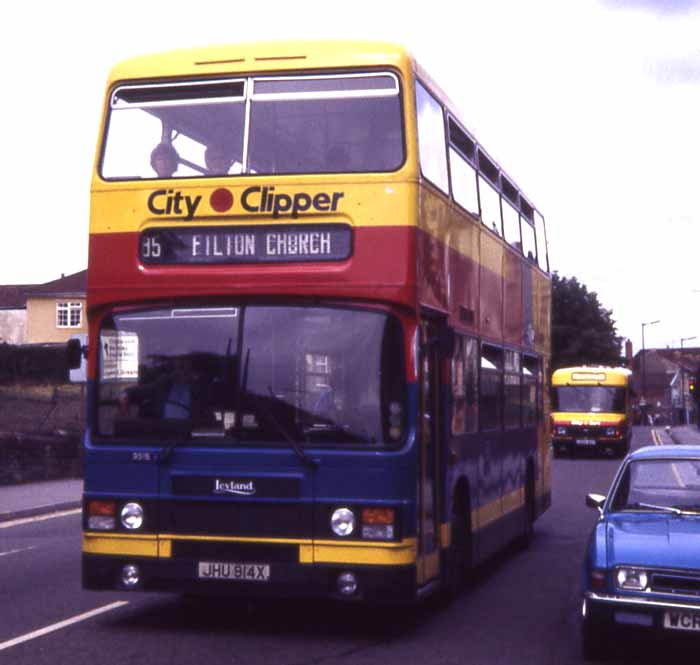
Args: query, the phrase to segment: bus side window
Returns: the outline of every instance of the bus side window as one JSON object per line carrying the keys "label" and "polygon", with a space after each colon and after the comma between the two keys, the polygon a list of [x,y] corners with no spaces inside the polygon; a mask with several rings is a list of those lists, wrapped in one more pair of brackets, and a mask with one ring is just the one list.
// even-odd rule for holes
{"label": "bus side window", "polygon": [[502,425],[503,389],[503,349],[487,344],[483,344],[481,355],[481,371],[479,409],[480,424],[482,430],[489,430],[500,429]]}

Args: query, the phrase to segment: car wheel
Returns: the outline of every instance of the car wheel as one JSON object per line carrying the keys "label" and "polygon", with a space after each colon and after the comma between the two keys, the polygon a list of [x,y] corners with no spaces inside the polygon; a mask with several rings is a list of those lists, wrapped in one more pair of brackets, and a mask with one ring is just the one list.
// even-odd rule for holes
{"label": "car wheel", "polygon": [[590,661],[605,661],[609,655],[609,634],[607,628],[599,622],[584,618],[582,624],[582,630],[581,634],[582,644],[582,654],[585,660]]}

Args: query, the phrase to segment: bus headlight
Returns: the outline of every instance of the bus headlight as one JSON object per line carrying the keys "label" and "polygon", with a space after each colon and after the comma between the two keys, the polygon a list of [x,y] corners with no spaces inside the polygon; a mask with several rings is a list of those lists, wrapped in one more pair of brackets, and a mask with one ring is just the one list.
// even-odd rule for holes
{"label": "bus headlight", "polygon": [[144,517],[144,512],[142,507],[139,503],[133,502],[129,502],[123,506],[120,515],[121,524],[128,530],[134,530],[138,529],[143,525]]}
{"label": "bus headlight", "polygon": [[332,531],[337,535],[342,537],[351,535],[355,529],[356,520],[353,511],[348,508],[338,508],[332,514],[330,522]]}

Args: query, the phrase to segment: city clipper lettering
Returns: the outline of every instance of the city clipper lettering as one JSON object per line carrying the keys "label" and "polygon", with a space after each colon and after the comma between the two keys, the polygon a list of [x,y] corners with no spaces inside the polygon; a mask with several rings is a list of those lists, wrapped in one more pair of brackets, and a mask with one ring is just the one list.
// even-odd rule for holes
{"label": "city clipper lettering", "polygon": [[[273,218],[288,217],[295,219],[306,213],[337,212],[340,200],[344,198],[344,192],[320,192],[313,194],[305,192],[298,192],[291,194],[276,191],[275,186],[253,186],[244,190],[240,196],[240,204],[241,212],[269,216]],[[157,216],[173,216],[189,221],[194,219],[202,200],[202,195],[191,196],[175,189],[159,189],[149,195],[147,204],[150,212]],[[234,206],[234,196],[229,189],[219,188],[210,195],[210,207],[217,213],[228,213]]]}
{"label": "city clipper lettering", "polygon": [[213,494],[231,494],[241,496],[251,496],[255,495],[256,491],[255,485],[253,480],[248,481],[222,480],[217,478],[214,482]]}

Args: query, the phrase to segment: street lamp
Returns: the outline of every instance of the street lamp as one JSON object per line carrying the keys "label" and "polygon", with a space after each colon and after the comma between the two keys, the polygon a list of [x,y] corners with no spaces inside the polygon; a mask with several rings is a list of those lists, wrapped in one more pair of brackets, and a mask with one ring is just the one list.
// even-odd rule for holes
{"label": "street lamp", "polygon": [[687,424],[688,420],[688,414],[686,410],[685,389],[685,380],[684,382],[685,374],[685,369],[683,363],[683,345],[684,341],[689,341],[697,338],[697,336],[693,336],[689,337],[681,338],[680,342],[681,354],[681,367],[680,365],[682,382],[681,385],[682,406],[683,414],[683,424]]}
{"label": "street lamp", "polygon": [[[644,330],[645,326],[650,325],[656,324],[660,322],[660,320],[656,320],[649,322],[644,322],[641,324],[642,328],[642,399],[646,404],[646,364],[645,351]],[[646,416],[646,412],[644,415]]]}

